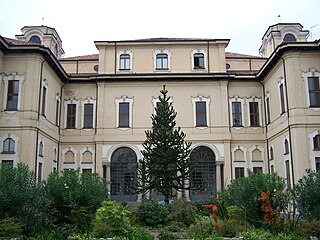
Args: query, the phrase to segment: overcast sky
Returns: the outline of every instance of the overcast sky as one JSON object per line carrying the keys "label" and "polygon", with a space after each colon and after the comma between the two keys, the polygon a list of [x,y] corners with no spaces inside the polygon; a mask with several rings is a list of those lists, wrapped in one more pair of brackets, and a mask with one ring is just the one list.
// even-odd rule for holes
{"label": "overcast sky", "polygon": [[261,38],[269,26],[280,22],[298,22],[302,24],[305,30],[312,30],[312,40],[320,39],[320,0],[220,0],[156,0],[93,0],[89,1],[75,0],[0,0],[0,35],[14,39],[16,34],[21,34],[21,28],[25,26],[45,25],[55,28],[62,39],[66,57],[98,53],[93,41],[110,40],[123,40],[160,37],[204,38],[222,38],[232,39],[226,51],[255,55],[259,55],[258,50],[261,43]]}

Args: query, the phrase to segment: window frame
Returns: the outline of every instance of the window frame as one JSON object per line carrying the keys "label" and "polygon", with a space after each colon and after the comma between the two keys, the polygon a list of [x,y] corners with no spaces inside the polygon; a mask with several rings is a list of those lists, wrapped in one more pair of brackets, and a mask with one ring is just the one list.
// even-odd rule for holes
{"label": "window frame", "polygon": [[46,114],[46,106],[47,102],[48,88],[48,82],[45,78],[42,82],[42,90],[41,95],[42,93],[41,109],[41,113],[45,118]]}
{"label": "window frame", "polygon": [[[154,70],[157,71],[170,71],[171,58],[171,54],[169,50],[157,50],[153,53],[154,63]],[[158,65],[158,55],[165,55],[168,57],[164,58],[160,58],[162,59],[166,59],[167,64],[166,69],[163,65],[163,60],[161,60],[161,65],[162,65],[161,69]]]}
{"label": "window frame", "polygon": [[[8,161],[13,161],[13,166],[17,166],[16,165],[19,161],[18,150],[19,138],[13,134],[9,133],[7,134],[6,134],[1,137],[0,138],[0,163]],[[4,141],[9,138],[13,139],[14,143],[14,152],[3,152],[4,148]]]}
{"label": "window frame", "polygon": [[[78,128],[78,114],[79,100],[71,99],[67,100],[65,100],[64,103],[65,112],[64,117],[64,128],[69,131],[73,131]],[[69,104],[74,104],[75,106],[75,125],[74,127],[70,127],[67,125],[68,121],[68,105],[71,105]]]}
{"label": "window frame", "polygon": [[[20,110],[21,104],[22,85],[25,79],[24,76],[16,74],[15,72],[10,75],[6,76],[3,76],[4,89],[3,104],[3,110],[7,112],[8,113],[14,113]],[[10,81],[18,81],[19,83],[18,89],[17,104],[16,108],[9,108],[7,107],[8,103],[8,94]]]}
{"label": "window frame", "polygon": [[266,122],[267,125],[271,123],[271,116],[270,101],[270,95],[271,94],[267,93],[265,98],[265,102]]}
{"label": "window frame", "polygon": [[[249,127],[252,128],[261,128],[262,126],[261,107],[261,98],[258,98],[253,96],[253,97],[247,99],[247,103],[248,119]],[[258,112],[256,112],[252,113],[251,110],[250,103],[254,103],[258,106],[257,107]],[[255,121],[253,124],[252,120],[252,117],[255,117]]]}
{"label": "window frame", "polygon": [[[121,130],[126,130],[132,128],[132,117],[133,119],[132,112],[134,100],[134,97],[130,98],[126,96],[121,96],[120,98],[116,98],[115,102],[116,108],[116,128],[120,129]],[[120,123],[120,104],[122,103],[128,103],[129,110],[128,115],[128,126],[121,126]]]}
{"label": "window frame", "polygon": [[320,111],[320,104],[318,107],[317,105],[315,106],[312,105],[310,99],[311,98],[310,94],[309,83],[308,78],[312,77],[314,78],[318,78],[318,83],[320,88],[320,72],[315,69],[311,68],[313,69],[309,69],[309,71],[302,74],[303,79],[305,83],[306,92],[306,96],[307,104],[309,108],[315,111]]}
{"label": "window frame", "polygon": [[[2,154],[15,154],[15,140],[13,138],[9,137],[7,138],[3,141]],[[8,149],[5,149],[5,143],[8,139],[8,142],[9,140]],[[13,150],[11,150],[11,149],[13,145]]]}
{"label": "window frame", "polygon": [[[239,129],[243,128],[245,123],[244,120],[244,98],[240,98],[240,97],[236,95],[229,99],[229,105],[231,110],[230,113],[230,123],[232,124],[231,126],[235,129]],[[234,125],[234,120],[233,103],[238,103],[239,101],[241,108],[241,126]]]}
{"label": "window frame", "polygon": [[[94,99],[88,98],[86,99],[81,101],[82,116],[81,123],[81,128],[85,130],[91,130],[95,128],[96,122],[95,124],[96,118],[96,100]],[[86,127],[85,125],[86,117],[90,116],[86,114],[85,109],[87,104],[91,104],[92,106],[92,115],[90,115],[92,119],[91,118],[92,124],[90,127]]]}
{"label": "window frame", "polygon": [[[246,170],[247,169],[249,168],[247,158],[247,152],[248,150],[242,146],[238,145],[231,149],[232,165],[232,179],[237,179],[235,178],[236,174],[236,168],[243,168],[244,170],[244,175],[246,178],[248,174]],[[237,150],[241,150],[243,153],[243,160],[237,160],[235,154]]]}
{"label": "window frame", "polygon": [[[121,72],[126,71],[132,71],[133,63],[132,65],[133,59],[133,53],[129,50],[119,50],[117,53],[117,70]],[[125,68],[122,68],[123,64],[122,63],[122,56],[123,56],[128,54],[129,58],[123,59],[124,63],[128,63],[128,67],[127,64],[124,64]],[[128,60],[128,61],[124,61],[126,60]]]}
{"label": "window frame", "polygon": [[318,150],[315,145],[315,138],[320,135],[320,130],[317,130],[309,134],[309,140],[310,148],[309,148],[311,160],[310,165],[311,165],[310,168],[311,170],[316,171],[317,169],[317,159],[320,159],[320,149]]}
{"label": "window frame", "polygon": [[[210,125],[210,100],[210,96],[206,97],[201,95],[196,96],[198,97],[192,97],[192,100],[194,112],[194,127],[200,129],[205,129],[209,127]],[[205,111],[206,117],[205,115],[206,122],[206,126],[202,126],[198,125],[197,118],[198,115],[197,110],[197,102],[204,102],[206,107],[206,113]]]}
{"label": "window frame", "polygon": [[287,106],[286,91],[286,87],[285,82],[283,77],[280,77],[278,80],[278,87],[279,101],[280,115],[283,115],[286,111],[287,113]]}

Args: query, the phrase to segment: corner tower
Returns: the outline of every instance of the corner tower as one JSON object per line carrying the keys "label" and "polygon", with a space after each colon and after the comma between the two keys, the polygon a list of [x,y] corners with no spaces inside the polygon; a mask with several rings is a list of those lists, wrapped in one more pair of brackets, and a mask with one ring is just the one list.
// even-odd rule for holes
{"label": "corner tower", "polygon": [[306,42],[309,34],[309,30],[303,30],[303,26],[301,24],[297,23],[279,23],[269,27],[262,38],[262,44],[259,50],[259,54],[260,53],[262,57],[269,57],[276,48],[279,45],[283,43],[294,42]]}
{"label": "corner tower", "polygon": [[43,45],[49,48],[55,56],[56,58],[60,58],[64,55],[64,51],[62,47],[62,41],[56,30],[53,28],[45,26],[26,26],[21,29],[22,34],[20,35],[16,35],[16,39],[23,41],[30,42]]}

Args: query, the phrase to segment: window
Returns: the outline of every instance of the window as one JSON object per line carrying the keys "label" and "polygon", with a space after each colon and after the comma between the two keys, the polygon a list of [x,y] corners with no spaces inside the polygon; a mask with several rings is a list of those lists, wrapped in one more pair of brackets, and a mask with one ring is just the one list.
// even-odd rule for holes
{"label": "window", "polygon": [[39,156],[43,157],[44,155],[44,146],[42,141],[40,141],[39,146]]}
{"label": "window", "polygon": [[93,128],[93,109],[94,105],[90,103],[86,104],[84,104],[84,117],[83,128]]}
{"label": "window", "polygon": [[119,70],[130,70],[130,55],[128,54],[121,54],[120,57],[120,66]]}
{"label": "window", "polygon": [[232,102],[232,121],[233,127],[241,127],[243,126],[242,119],[242,106],[241,102]]}
{"label": "window", "polygon": [[266,118],[267,124],[270,124],[271,120],[270,122],[270,96],[267,96],[265,100],[266,108]]}
{"label": "window", "polygon": [[244,169],[244,167],[235,167],[235,179],[237,179],[245,176]]}
{"label": "window", "polygon": [[286,105],[285,94],[285,90],[284,79],[281,77],[278,82],[280,103],[280,114],[281,114],[285,113],[286,109],[285,103]]}
{"label": "window", "polygon": [[319,172],[320,170],[320,157],[315,157],[315,162],[316,172]]}
{"label": "window", "polygon": [[44,115],[45,117],[46,103],[47,89],[44,85],[43,87],[42,98],[42,115]]}
{"label": "window", "polygon": [[129,103],[119,103],[119,126],[117,127],[124,127],[128,128],[129,126]]}
{"label": "window", "polygon": [[16,110],[18,109],[18,105],[19,87],[19,81],[15,80],[11,80],[8,85],[7,102],[6,110]]}
{"label": "window", "polygon": [[273,147],[270,147],[270,154],[269,158],[270,160],[274,160],[274,152]]}
{"label": "window", "polygon": [[88,173],[92,173],[92,169],[82,169],[82,174]]}
{"label": "window", "polygon": [[72,129],[76,128],[76,106],[78,105],[74,104],[68,104],[67,107],[67,122],[66,127],[70,129]]}
{"label": "window", "polygon": [[54,50],[54,54],[56,58],[60,57],[58,56],[59,52],[58,48],[58,44],[56,44]]}
{"label": "window", "polygon": [[273,174],[275,172],[274,167],[274,165],[271,165],[270,168],[270,173]]}
{"label": "window", "polygon": [[8,138],[4,140],[3,143],[3,151],[2,153],[14,154],[15,152],[15,142],[12,138]]}
{"label": "window", "polygon": [[2,159],[1,164],[11,166],[9,167],[13,167],[14,163],[14,161],[12,160],[3,160]]}
{"label": "window", "polygon": [[192,99],[194,110],[194,121],[195,127],[207,127],[209,123],[209,107],[210,99],[209,97],[199,96],[197,97],[192,97]]}
{"label": "window", "polygon": [[34,36],[31,37],[29,41],[30,42],[38,44],[41,44],[41,41],[39,37],[34,35]]}
{"label": "window", "polygon": [[22,84],[24,80],[24,77],[16,74],[17,73],[12,73],[11,75],[3,77],[4,87],[3,110],[4,109],[7,111],[16,111],[20,109],[21,90]]}
{"label": "window", "polygon": [[284,144],[284,152],[285,156],[287,154],[289,154],[289,144],[287,139],[285,139]]}
{"label": "window", "polygon": [[205,68],[204,61],[204,54],[202,53],[195,53],[194,56],[194,69],[203,69]]}
{"label": "window", "polygon": [[258,127],[260,126],[259,117],[259,107],[258,102],[249,102],[249,106],[250,122],[250,127]]}
{"label": "window", "polygon": [[253,167],[253,172],[256,173],[260,172],[261,174],[263,172],[263,168],[261,167]]}
{"label": "window", "polygon": [[60,112],[60,99],[58,99],[60,98],[56,99],[56,117],[55,122],[56,120],[56,126],[57,126],[61,125],[59,124]]}
{"label": "window", "polygon": [[206,102],[196,102],[196,127],[207,127],[207,119],[206,114],[207,116],[206,106]]}
{"label": "window", "polygon": [[41,183],[42,179],[42,172],[43,164],[40,162],[38,162],[38,166],[37,177],[37,182],[40,183]]}
{"label": "window", "polygon": [[294,35],[289,33],[290,34],[286,34],[284,37],[284,40],[283,41],[287,43],[288,42],[296,42],[296,39]]}
{"label": "window", "polygon": [[286,182],[287,188],[291,188],[291,177],[290,164],[289,160],[286,160],[285,162],[286,178]]}
{"label": "window", "polygon": [[123,96],[121,97],[116,99],[115,104],[116,102],[116,123],[117,128],[121,129],[122,130],[126,130],[132,127],[132,114],[133,102],[134,102],[133,98],[128,98],[127,96]]}
{"label": "window", "polygon": [[162,54],[157,54],[156,57],[156,69],[168,69],[168,55],[165,53],[160,53]]}
{"label": "window", "polygon": [[319,81],[319,77],[308,77],[308,83],[309,97],[310,107],[320,107],[320,90]]}
{"label": "window", "polygon": [[315,150],[319,151],[320,149],[320,134],[316,135],[313,139],[313,146],[314,150]]}

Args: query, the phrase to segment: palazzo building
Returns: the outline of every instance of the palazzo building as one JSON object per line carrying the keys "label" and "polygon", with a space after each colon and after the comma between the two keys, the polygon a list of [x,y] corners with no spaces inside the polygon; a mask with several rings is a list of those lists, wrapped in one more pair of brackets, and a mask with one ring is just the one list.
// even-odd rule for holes
{"label": "palazzo building", "polygon": [[306,169],[320,170],[320,41],[307,42],[308,33],[300,23],[281,23],[269,27],[263,36],[260,51],[261,56],[253,56],[225,51],[230,39],[161,38],[117,41],[94,41],[98,54],[63,58],[62,41],[54,28],[43,26],[25,26],[15,40],[0,36],[0,162],[15,165],[22,162],[35,171],[39,182],[47,178],[50,172],[68,169],[78,169],[82,172],[97,172],[108,182],[111,198],[120,201],[135,201],[139,198],[129,187],[137,178],[136,163],[142,156],[141,152],[146,130],[151,129],[151,115],[154,111],[162,86],[166,85],[174,108],[178,113],[176,122],[186,134],[186,140],[192,143],[192,154],[197,162],[192,181],[202,179],[207,182],[207,187],[200,191],[188,192],[187,197],[191,200],[203,199],[215,194],[232,180],[247,175],[247,170],[269,173],[276,172],[285,179],[289,189],[305,174]]}

